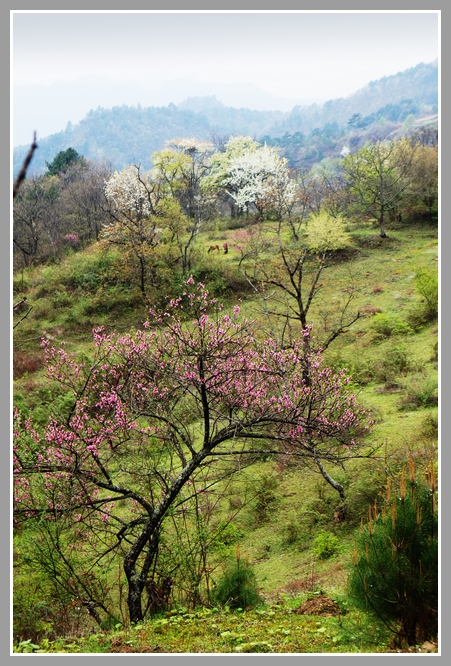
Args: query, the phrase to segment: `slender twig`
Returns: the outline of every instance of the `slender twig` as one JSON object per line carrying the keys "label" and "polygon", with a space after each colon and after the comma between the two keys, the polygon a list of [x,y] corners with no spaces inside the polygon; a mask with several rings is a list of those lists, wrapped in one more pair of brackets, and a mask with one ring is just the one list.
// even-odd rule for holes
{"label": "slender twig", "polygon": [[14,324],[13,329],[15,329],[29,314],[33,308],[33,306],[30,306],[30,308],[28,310],[22,317],[19,321]]}
{"label": "slender twig", "polygon": [[13,198],[15,198],[18,192],[20,186],[22,182],[25,178],[27,170],[33,156],[34,151],[39,147],[36,141],[36,132],[34,132],[33,142],[27,155],[22,166],[21,170],[18,175],[14,183],[13,188]]}

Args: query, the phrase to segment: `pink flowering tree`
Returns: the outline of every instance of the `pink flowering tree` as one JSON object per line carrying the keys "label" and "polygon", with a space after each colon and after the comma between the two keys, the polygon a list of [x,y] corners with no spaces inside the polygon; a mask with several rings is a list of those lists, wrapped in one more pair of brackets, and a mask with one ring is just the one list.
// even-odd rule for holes
{"label": "pink flowering tree", "polygon": [[[15,521],[34,518],[44,521],[70,520],[78,541],[67,546],[82,549],[92,568],[107,563],[113,552],[121,557],[127,582],[127,604],[131,622],[143,620],[143,599],[158,552],[160,531],[165,518],[190,499],[197,476],[228,461],[239,460],[244,464],[260,453],[316,463],[327,480],[326,464],[342,465],[351,456],[361,455],[356,434],[369,425],[368,415],[347,387],[349,379],[324,367],[320,352],[313,353],[304,340],[284,351],[271,339],[260,340],[255,324],[241,317],[238,306],[228,315],[200,284],[188,279],[184,296],[172,301],[164,314],[153,313],[142,329],[132,335],[110,335],[100,328],[94,331],[95,354],[90,362],[84,363],[65,351],[44,343],[49,378],[73,390],[73,407],[64,419],[51,418],[43,432],[36,432],[30,422],[23,423],[16,414],[14,455]],[[98,602],[91,600],[91,607],[103,608]],[[304,379],[307,364],[309,381]]]}

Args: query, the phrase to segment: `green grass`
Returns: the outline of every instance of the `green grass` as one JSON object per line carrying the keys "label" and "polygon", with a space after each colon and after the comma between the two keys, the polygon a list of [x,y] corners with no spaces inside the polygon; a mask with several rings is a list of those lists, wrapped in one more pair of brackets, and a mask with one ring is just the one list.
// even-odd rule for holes
{"label": "green grass", "polygon": [[389,638],[381,625],[349,607],[349,601],[337,599],[340,614],[336,616],[304,615],[294,612],[309,595],[302,595],[286,601],[282,600],[255,610],[233,612],[227,609],[203,608],[197,611],[184,608],[174,609],[164,615],[142,624],[124,629],[120,627],[108,633],[98,633],[78,639],[61,639],[54,641],[44,641],[39,645],[30,646],[26,643],[17,646],[16,651],[40,653],[215,653],[280,653],[284,654],[301,653],[378,653],[390,651]]}

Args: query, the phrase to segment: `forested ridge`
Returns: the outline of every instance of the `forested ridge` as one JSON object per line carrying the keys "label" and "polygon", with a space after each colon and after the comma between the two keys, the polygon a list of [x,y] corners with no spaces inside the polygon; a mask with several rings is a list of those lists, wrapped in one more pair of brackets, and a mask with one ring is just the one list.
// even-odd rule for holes
{"label": "forested ridge", "polygon": [[[37,127],[40,149],[34,158],[33,169],[42,174],[46,161],[50,161],[60,151],[72,147],[90,160],[108,160],[114,168],[122,168],[131,163],[140,163],[145,170],[151,167],[151,154],[162,149],[166,140],[179,136],[195,137],[200,140],[212,140],[213,136],[226,140],[230,135],[249,135],[259,141],[277,144],[294,167],[302,163],[311,166],[325,157],[337,157],[345,142],[356,141],[355,125],[364,139],[384,138],[396,132],[404,133],[421,118],[430,117],[436,121],[438,102],[438,64],[433,63],[419,65],[406,71],[371,82],[365,87],[348,97],[329,101],[322,105],[315,104],[305,107],[294,107],[291,112],[261,111],[228,107],[214,98],[189,98],[182,103],[165,107],[143,107],[117,106],[111,109],[100,108],[91,110],[81,122],[75,125],[69,123],[64,131],[42,138]],[[14,148],[13,161],[14,173],[19,169],[28,146]]]}

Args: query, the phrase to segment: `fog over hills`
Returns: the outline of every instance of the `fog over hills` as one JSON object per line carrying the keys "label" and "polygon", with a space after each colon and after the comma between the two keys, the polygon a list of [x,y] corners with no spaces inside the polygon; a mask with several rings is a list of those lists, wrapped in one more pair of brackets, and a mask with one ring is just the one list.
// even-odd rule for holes
{"label": "fog over hills", "polygon": [[[423,118],[438,117],[438,61],[426,64],[422,63],[405,71],[373,81],[350,95],[321,103],[305,100],[292,106],[295,101],[276,97],[251,84],[229,85],[191,84],[185,81],[169,82],[156,91],[128,84],[128,104],[122,102],[123,87],[93,77],[73,83],[62,83],[34,88],[34,97],[30,98],[19,90],[16,97],[16,130],[23,132],[22,143],[13,150],[13,172],[20,168],[33,136],[33,130],[37,131],[39,149],[33,159],[32,170],[38,173],[46,170],[46,161],[50,162],[58,152],[71,147],[89,160],[107,161],[115,168],[120,169],[131,163],[139,163],[145,170],[151,167],[152,154],[164,147],[166,141],[182,136],[208,140],[214,135],[223,139],[233,135],[247,135],[282,146],[281,137],[295,137],[295,142],[318,144],[314,133],[326,133],[329,137],[302,158],[307,163],[321,160],[325,156],[333,156],[342,149],[345,134],[351,117],[358,116],[363,125],[373,129],[369,136],[386,136],[397,131],[409,117],[410,126]],[[97,94],[98,106],[86,112],[80,99],[88,99],[90,93]],[[57,105],[61,130],[56,132],[51,129],[57,114],[52,112],[52,105]],[[19,122],[21,112],[28,119]],[[300,155],[292,162],[297,164]]]}
{"label": "fog over hills", "polygon": [[13,89],[14,120],[13,125],[13,145],[19,146],[30,142],[35,129],[41,139],[65,129],[68,122],[77,123],[85,117],[90,110],[100,107],[107,109],[116,106],[166,106],[171,103],[179,104],[188,98],[214,96],[226,106],[256,110],[278,110],[287,112],[297,105],[305,106],[326,101],[318,99],[289,99],[274,95],[251,83],[228,84],[211,82],[207,83],[189,81],[184,79],[171,80],[156,88],[152,88],[150,82],[132,83],[116,83],[104,77],[88,76],[69,81],[62,81],[47,85],[15,85]]}

